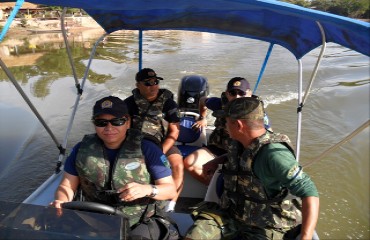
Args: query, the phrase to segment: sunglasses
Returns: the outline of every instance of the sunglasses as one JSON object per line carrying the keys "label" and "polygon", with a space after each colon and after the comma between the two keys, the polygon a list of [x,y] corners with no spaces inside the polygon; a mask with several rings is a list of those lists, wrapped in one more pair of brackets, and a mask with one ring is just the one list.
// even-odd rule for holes
{"label": "sunglasses", "polygon": [[143,84],[146,86],[151,86],[158,85],[159,84],[159,80],[157,79],[153,80],[143,81]]}
{"label": "sunglasses", "polygon": [[245,96],[246,94],[246,92],[239,90],[232,90],[228,91],[231,96],[237,96],[237,95],[241,96]]}
{"label": "sunglasses", "polygon": [[93,119],[93,122],[96,127],[106,127],[108,124],[109,123],[113,126],[121,126],[125,124],[128,119],[126,118],[114,118],[110,120],[104,119]]}

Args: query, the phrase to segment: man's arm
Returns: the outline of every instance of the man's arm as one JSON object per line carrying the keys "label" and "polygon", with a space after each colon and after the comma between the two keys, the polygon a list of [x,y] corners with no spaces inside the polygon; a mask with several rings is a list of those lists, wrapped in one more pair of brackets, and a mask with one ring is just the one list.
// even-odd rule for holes
{"label": "man's arm", "polygon": [[166,177],[156,180],[155,181],[155,185],[157,186],[158,190],[158,195],[153,199],[160,200],[166,200],[171,199],[175,197],[177,193],[175,184],[172,176],[168,176],[170,177]]}
{"label": "man's arm", "polygon": [[67,158],[64,165],[64,174],[62,179],[55,193],[55,200],[49,205],[55,206],[53,207],[60,208],[60,203],[72,201],[74,194],[77,190],[80,182],[78,175],[78,173],[75,167],[75,163],[78,151],[80,147],[81,143],[82,142],[78,142],[73,148],[71,152]]}
{"label": "man's arm", "polygon": [[171,147],[175,144],[178,138],[180,130],[180,118],[178,112],[178,106],[176,102],[172,99],[168,99],[165,103],[162,112],[165,116],[164,120],[168,122],[167,131],[165,138],[162,144],[162,149],[164,154],[165,153],[166,154]]}
{"label": "man's arm", "polygon": [[200,98],[199,101],[199,109],[200,117],[202,118],[206,118],[207,111],[206,102],[207,98],[208,97],[204,96]]}
{"label": "man's arm", "polygon": [[[121,188],[116,191],[121,199],[121,200],[130,202],[140,198],[146,197],[148,196],[156,200],[166,200],[174,198],[176,195],[176,188],[172,176],[167,176],[169,177],[165,177],[155,180],[154,186],[148,184],[144,184],[133,182],[127,184]],[[151,196],[154,190],[155,196]],[[155,187],[156,191],[153,189]]]}
{"label": "man's arm", "polygon": [[311,240],[317,223],[319,211],[319,198],[317,197],[304,197],[306,198],[302,198],[302,218],[301,239],[303,240]]}
{"label": "man's arm", "polygon": [[55,194],[55,200],[49,205],[51,205],[57,208],[61,208],[61,203],[72,201],[74,194],[76,191],[79,185],[79,177],[70,174],[65,172],[62,179],[60,184]]}
{"label": "man's arm", "polygon": [[211,178],[217,169],[219,164],[223,164],[224,163],[228,160],[227,156],[228,154],[226,153],[213,159],[209,161],[203,165],[203,172]]}
{"label": "man's arm", "polygon": [[168,133],[163,143],[162,144],[163,153],[165,153],[166,154],[169,149],[174,145],[179,135],[180,127],[179,123],[178,122],[176,123],[169,123],[168,126]]}
{"label": "man's arm", "polygon": [[199,99],[199,113],[200,115],[199,120],[194,123],[192,127],[195,130],[197,130],[203,127],[207,126],[207,118],[206,120],[207,111],[206,102],[207,98],[208,97],[204,96]]}
{"label": "man's arm", "polygon": [[[149,184],[144,184],[133,182],[127,184],[118,190],[119,196],[122,200],[127,201],[132,201],[138,198],[149,196],[154,199],[159,200],[166,200],[174,198],[176,195],[176,187],[173,179],[171,173],[170,165],[167,159],[160,148],[154,143],[148,140],[144,139],[141,144],[142,150],[145,157],[145,161],[149,172],[152,179],[154,179],[154,184],[157,191]],[[155,196],[152,196],[152,193],[155,193]]]}
{"label": "man's arm", "polygon": [[261,180],[266,187],[266,191],[270,196],[274,196],[282,186],[288,188],[292,194],[302,199],[303,206],[302,207],[302,230],[301,228],[302,239],[311,239],[316,226],[319,212],[319,199],[317,189],[314,183],[306,173],[304,173],[302,169],[295,159],[293,154],[284,146],[278,143],[266,145],[259,153],[255,160],[255,164],[253,169],[255,173]]}

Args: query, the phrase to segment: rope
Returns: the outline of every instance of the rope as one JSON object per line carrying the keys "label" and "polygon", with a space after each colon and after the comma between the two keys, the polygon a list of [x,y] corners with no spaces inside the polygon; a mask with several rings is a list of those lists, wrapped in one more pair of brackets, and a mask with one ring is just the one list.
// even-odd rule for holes
{"label": "rope", "polygon": [[253,94],[255,94],[256,91],[264,73],[267,63],[271,54],[274,44],[272,43],[271,43],[266,54],[265,59],[262,66],[259,74],[258,79],[255,86],[253,90]]}
{"label": "rope", "polygon": [[17,0],[13,9],[10,15],[7,20],[6,24],[4,26],[0,35],[0,42],[2,41],[6,34],[9,29],[10,26],[19,10],[23,4],[24,2],[24,0]]}
{"label": "rope", "polygon": [[337,149],[337,148],[351,139],[359,133],[370,125],[370,120],[369,120],[363,124],[358,128],[342,140],[325,151],[320,155],[310,162],[304,165],[303,166],[303,167],[307,167],[318,161],[322,159],[327,155]]}

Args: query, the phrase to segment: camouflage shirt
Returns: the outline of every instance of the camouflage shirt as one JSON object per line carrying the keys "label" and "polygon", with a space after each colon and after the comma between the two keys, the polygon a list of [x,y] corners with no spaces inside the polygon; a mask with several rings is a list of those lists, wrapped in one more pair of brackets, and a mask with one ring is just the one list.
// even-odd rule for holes
{"label": "camouflage shirt", "polygon": [[113,166],[110,166],[110,163],[105,153],[102,141],[98,138],[96,134],[85,135],[81,143],[76,160],[76,168],[80,181],[82,191],[84,196],[87,201],[99,202],[116,207],[129,217],[131,225],[137,222],[144,211],[148,203],[153,202],[152,199],[146,197],[130,202],[124,202],[119,199],[115,191],[130,182],[137,182],[143,184],[147,184],[151,183],[151,178],[146,166],[145,160],[141,150],[141,135],[137,130],[135,133],[131,130],[121,147]]}
{"label": "camouflage shirt", "polygon": [[298,225],[301,221],[301,200],[290,195],[288,189],[283,186],[280,189],[274,196],[268,196],[266,192],[265,187],[260,180],[254,173],[253,168],[254,161],[256,156],[266,144],[275,143],[279,142],[284,144],[293,152],[289,144],[289,140],[287,136],[280,134],[276,134],[266,131],[266,133],[253,141],[247,149],[244,149],[242,145],[237,141],[233,141],[229,148],[228,156],[229,160],[225,163],[222,171],[224,174],[224,186],[225,190],[221,198],[221,204],[222,208],[226,208],[231,215],[236,219],[250,226],[254,226],[262,228],[267,228],[278,229],[284,232]]}
{"label": "camouflage shirt", "polygon": [[[215,121],[214,122],[214,126],[215,128],[209,136],[208,145],[213,145],[217,147],[222,149],[227,150],[227,146],[228,146],[231,140],[229,135],[226,129],[226,119],[222,117],[216,117]],[[224,106],[227,102],[228,101],[226,97],[224,92],[223,92],[220,99],[221,105],[220,103],[219,109],[210,109],[214,111],[217,110],[222,110]],[[206,106],[208,107],[207,105],[208,99],[206,102]],[[216,98],[211,98],[214,99]]]}
{"label": "camouflage shirt", "polygon": [[[145,98],[141,95],[138,89],[134,89],[133,92],[134,101],[137,106],[139,111],[137,115],[132,115],[132,128],[140,130],[145,136],[155,141],[159,144],[162,143],[166,136],[168,123],[165,119],[164,106],[168,99],[173,99],[173,93],[166,89],[160,89],[157,98],[152,102],[150,102]],[[176,109],[173,111],[177,111],[177,107]]]}

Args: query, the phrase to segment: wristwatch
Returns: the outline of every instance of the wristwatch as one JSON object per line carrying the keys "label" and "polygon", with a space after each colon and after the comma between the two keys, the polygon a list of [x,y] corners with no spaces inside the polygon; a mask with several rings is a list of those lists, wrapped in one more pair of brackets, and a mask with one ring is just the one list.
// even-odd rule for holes
{"label": "wristwatch", "polygon": [[154,185],[151,185],[152,189],[152,191],[150,195],[148,196],[152,198],[156,196],[159,192],[158,188]]}

